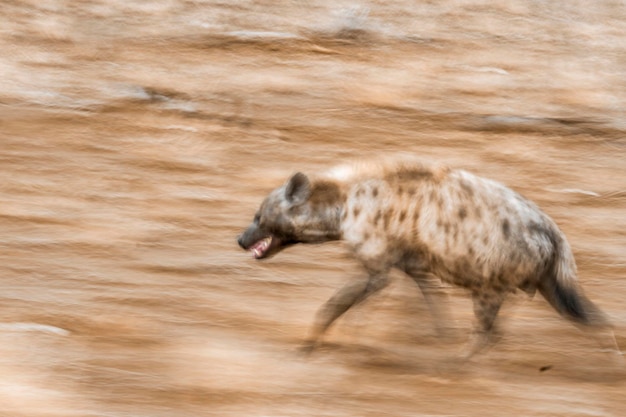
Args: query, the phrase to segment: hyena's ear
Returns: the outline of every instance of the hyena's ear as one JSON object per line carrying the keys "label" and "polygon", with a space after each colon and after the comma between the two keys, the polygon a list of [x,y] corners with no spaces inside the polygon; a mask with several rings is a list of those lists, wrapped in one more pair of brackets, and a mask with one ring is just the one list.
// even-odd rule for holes
{"label": "hyena's ear", "polygon": [[301,204],[305,202],[309,197],[311,192],[311,186],[310,181],[306,175],[300,172],[298,172],[291,177],[288,182],[285,189],[285,196],[288,202],[295,205]]}

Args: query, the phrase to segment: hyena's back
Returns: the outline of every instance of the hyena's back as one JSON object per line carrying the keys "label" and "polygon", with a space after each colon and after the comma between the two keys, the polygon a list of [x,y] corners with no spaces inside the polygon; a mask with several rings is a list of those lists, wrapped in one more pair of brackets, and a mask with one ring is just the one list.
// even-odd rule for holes
{"label": "hyena's back", "polygon": [[552,220],[535,205],[510,189],[496,182],[473,175],[465,171],[437,167],[431,168],[419,165],[400,165],[381,170],[374,176],[358,178],[349,189],[344,210],[345,218],[341,225],[344,239],[356,249],[358,256],[377,262],[377,258],[398,262],[412,255],[443,280],[470,289],[488,288],[495,291],[510,291],[520,287],[532,294],[540,279],[557,261],[566,274],[575,275],[575,266],[567,241]]}

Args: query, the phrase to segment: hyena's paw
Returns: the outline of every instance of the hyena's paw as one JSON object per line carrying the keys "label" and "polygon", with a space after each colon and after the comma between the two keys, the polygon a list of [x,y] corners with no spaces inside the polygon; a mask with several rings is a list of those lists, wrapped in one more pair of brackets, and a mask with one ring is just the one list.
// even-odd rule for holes
{"label": "hyena's paw", "polygon": [[495,330],[490,332],[475,331],[471,334],[469,339],[461,350],[458,358],[463,361],[469,361],[476,355],[486,352],[498,342],[502,338],[502,334],[499,331]]}
{"label": "hyena's paw", "polygon": [[474,367],[474,365],[471,360],[461,356],[457,353],[449,353],[444,356],[435,366],[436,371],[442,375],[448,375],[452,374],[457,375],[463,373],[471,372]]}
{"label": "hyena's paw", "polygon": [[318,346],[318,342],[315,340],[305,340],[298,348],[298,353],[303,354],[301,355],[307,356],[311,355]]}

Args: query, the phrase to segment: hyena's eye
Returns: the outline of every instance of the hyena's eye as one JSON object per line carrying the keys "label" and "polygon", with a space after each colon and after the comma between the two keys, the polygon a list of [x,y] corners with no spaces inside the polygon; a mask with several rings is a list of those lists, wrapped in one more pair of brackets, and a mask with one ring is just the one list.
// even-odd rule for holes
{"label": "hyena's eye", "polygon": [[258,224],[260,220],[260,214],[257,212],[254,217],[253,223]]}

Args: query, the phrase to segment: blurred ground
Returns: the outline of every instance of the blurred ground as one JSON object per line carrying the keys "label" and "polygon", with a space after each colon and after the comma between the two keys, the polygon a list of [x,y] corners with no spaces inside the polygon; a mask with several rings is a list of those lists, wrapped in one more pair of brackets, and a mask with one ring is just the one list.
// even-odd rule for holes
{"label": "blurred ground", "polygon": [[211,1],[25,0],[0,3],[0,198],[0,272],[2,286],[0,316],[0,415],[13,417],[130,416],[136,417],[235,416],[622,416],[626,410],[626,371],[615,367],[590,338],[560,318],[539,298],[514,297],[504,310],[505,334],[501,343],[460,370],[447,365],[461,347],[471,325],[471,307],[462,291],[445,287],[459,340],[438,340],[418,290],[398,273],[390,289],[343,318],[327,337],[327,345],[308,359],[295,353],[317,309],[340,285],[361,272],[339,243],[293,247],[270,260],[257,262],[236,246],[235,237],[246,226],[264,195],[296,170],[318,170],[348,158],[370,157],[386,152],[409,151],[504,182],[535,201],[557,221],[573,245],[584,290],[615,320],[618,342],[626,349],[626,47],[626,4],[622,1],[575,2],[513,1]]}

